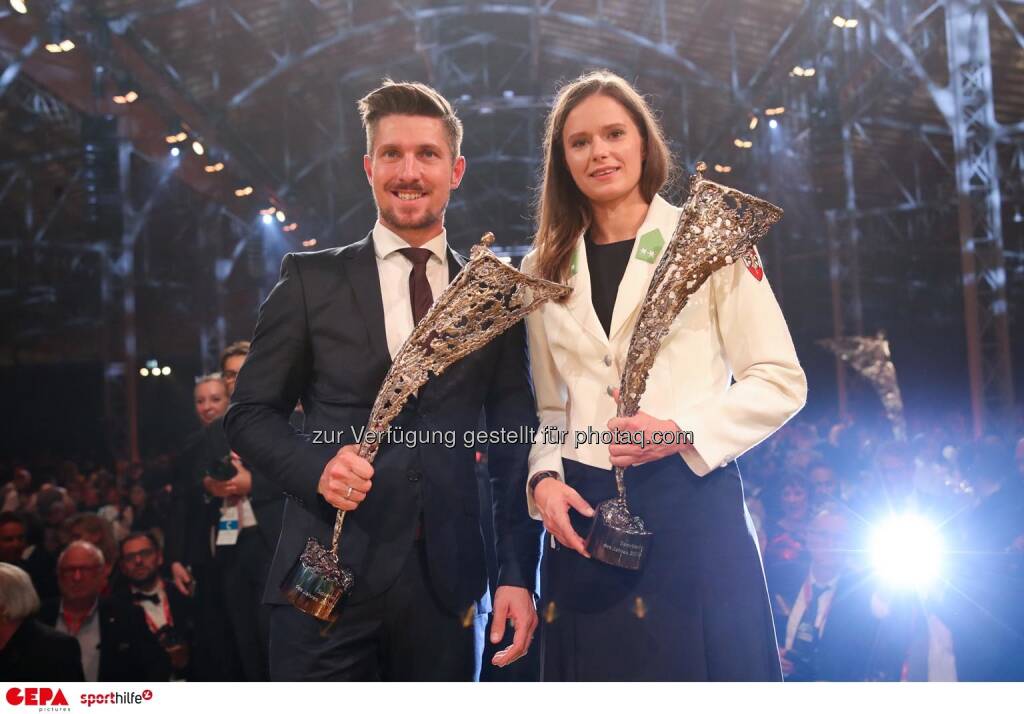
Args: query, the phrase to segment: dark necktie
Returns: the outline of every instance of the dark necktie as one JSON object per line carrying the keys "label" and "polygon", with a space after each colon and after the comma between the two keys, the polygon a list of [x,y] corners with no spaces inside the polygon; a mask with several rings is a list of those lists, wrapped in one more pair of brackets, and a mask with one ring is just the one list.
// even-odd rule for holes
{"label": "dark necktie", "polygon": [[430,250],[423,248],[414,248],[410,247],[398,250],[413,263],[409,278],[409,288],[414,325],[419,323],[433,303],[433,296],[426,272],[426,264],[432,254]]}
{"label": "dark necktie", "polygon": [[812,642],[816,644],[818,637],[818,629],[815,625],[819,609],[819,602],[821,597],[829,588],[825,586],[812,585],[812,590],[809,602],[804,616],[803,621],[809,625],[811,630]]}
{"label": "dark necktie", "polygon": [[133,602],[147,601],[158,605],[160,602],[160,598],[156,593],[148,594],[139,591],[135,591],[131,593]]}

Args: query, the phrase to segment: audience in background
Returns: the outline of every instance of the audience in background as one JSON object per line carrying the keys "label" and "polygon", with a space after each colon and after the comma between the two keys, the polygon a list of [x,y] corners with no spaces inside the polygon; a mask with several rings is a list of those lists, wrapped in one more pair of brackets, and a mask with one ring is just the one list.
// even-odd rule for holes
{"label": "audience in background", "polygon": [[[849,681],[906,679],[1023,680],[1024,669],[1024,439],[993,436],[972,440],[962,419],[933,415],[929,421],[910,425],[911,440],[896,442],[886,422],[797,420],[740,459],[751,526],[758,534],[773,606],[782,661],[788,678]],[[161,455],[143,464],[120,462],[104,466],[52,457],[38,463],[16,461],[0,468],[0,670],[16,679],[68,680],[83,677],[117,680],[257,679],[263,676],[260,664],[244,663],[232,632],[246,626],[227,611],[245,599],[251,634],[259,633],[259,605],[254,608],[281,501],[272,483],[235,462],[213,432],[228,405],[229,387],[246,356],[241,349],[223,361],[224,377],[210,374],[195,385],[197,432],[176,455]],[[873,528],[893,513],[916,512],[939,525],[946,552],[940,577],[926,592],[895,589],[876,575],[866,545]],[[210,542],[226,503],[241,504],[247,496],[256,518],[245,539],[260,549],[216,553]],[[44,626],[33,617],[37,590],[48,603],[41,614],[66,634]],[[44,663],[27,663],[25,657],[46,647]],[[213,451],[226,469],[214,479]],[[226,483],[244,486],[231,495],[224,488]],[[226,650],[210,644],[218,640],[235,644]]]}

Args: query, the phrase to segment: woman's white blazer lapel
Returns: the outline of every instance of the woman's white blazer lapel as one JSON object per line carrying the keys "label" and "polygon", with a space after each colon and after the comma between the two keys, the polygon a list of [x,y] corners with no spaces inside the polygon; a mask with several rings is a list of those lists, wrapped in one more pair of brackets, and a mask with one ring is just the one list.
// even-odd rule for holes
{"label": "woman's white blazer lapel", "polygon": [[[645,298],[651,278],[666,246],[671,239],[681,211],[656,194],[651,204],[646,217],[637,233],[635,245],[618,290],[613,312],[610,331],[611,342],[621,339],[629,340],[634,322],[632,318]],[[631,328],[628,333],[619,335],[628,324]]]}
{"label": "woman's white blazer lapel", "polygon": [[566,308],[583,329],[603,345],[608,346],[608,339],[593,307],[590,276],[584,237],[581,233],[577,241],[574,256],[572,260],[568,284],[573,290],[566,303]]}

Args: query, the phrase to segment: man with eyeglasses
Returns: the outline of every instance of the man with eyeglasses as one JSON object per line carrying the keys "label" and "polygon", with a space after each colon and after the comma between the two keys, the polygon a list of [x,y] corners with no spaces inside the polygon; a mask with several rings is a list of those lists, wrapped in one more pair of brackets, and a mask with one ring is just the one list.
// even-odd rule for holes
{"label": "man with eyeglasses", "polygon": [[120,570],[125,584],[113,592],[104,614],[105,637],[103,642],[100,672],[104,681],[164,681],[187,678],[193,625],[190,600],[165,581],[161,574],[163,559],[162,549],[154,535],[148,532],[135,532],[126,537],[120,547]]}
{"label": "man with eyeglasses", "polygon": [[104,555],[95,545],[83,540],[72,541],[58,557],[57,572],[60,597],[48,600],[42,604],[38,619],[59,631],[75,637],[80,645],[83,669],[86,681],[100,681],[100,649],[106,633],[104,625],[105,605],[99,598],[108,581]]}

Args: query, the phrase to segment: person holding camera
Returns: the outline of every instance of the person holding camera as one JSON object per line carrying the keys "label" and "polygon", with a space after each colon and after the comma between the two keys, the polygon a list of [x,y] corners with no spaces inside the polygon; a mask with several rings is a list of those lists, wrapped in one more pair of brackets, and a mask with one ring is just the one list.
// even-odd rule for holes
{"label": "person holding camera", "polygon": [[[216,602],[207,602],[208,626],[222,633],[226,641],[217,646],[225,650],[222,661],[210,663],[208,678],[222,679],[241,678],[247,681],[262,681],[268,679],[269,608],[260,602],[283,518],[284,496],[271,481],[252,471],[230,450],[224,430],[221,411],[204,427],[194,469],[199,485],[193,489],[207,505],[201,510],[193,507],[193,524],[189,529],[205,551],[200,558],[210,553],[207,566],[207,596]],[[229,399],[249,349],[249,342],[240,341],[230,345],[220,354],[221,379]],[[189,592],[194,583],[193,574],[180,561],[171,565],[174,581],[180,592]]]}

